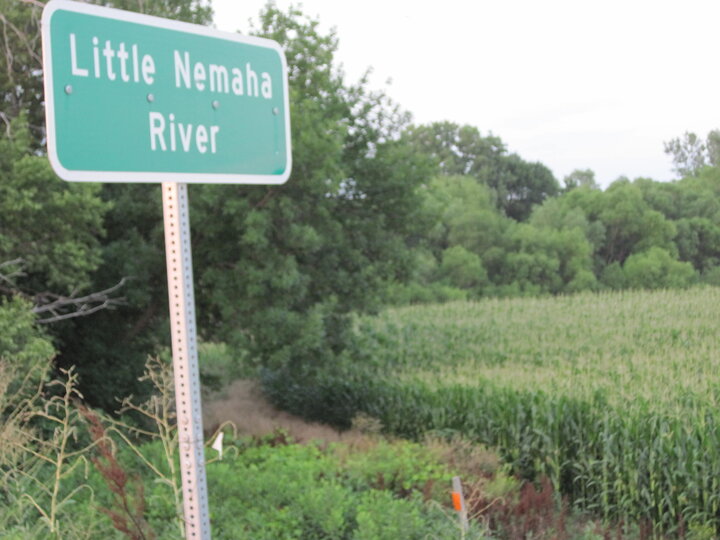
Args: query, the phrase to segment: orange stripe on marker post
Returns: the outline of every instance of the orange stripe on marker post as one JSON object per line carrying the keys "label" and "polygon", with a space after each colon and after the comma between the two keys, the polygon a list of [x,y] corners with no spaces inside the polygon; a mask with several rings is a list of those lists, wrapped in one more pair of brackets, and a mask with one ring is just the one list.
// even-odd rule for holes
{"label": "orange stripe on marker post", "polygon": [[462,498],[460,493],[458,492],[452,492],[452,500],[455,511],[460,512],[463,510],[462,505]]}

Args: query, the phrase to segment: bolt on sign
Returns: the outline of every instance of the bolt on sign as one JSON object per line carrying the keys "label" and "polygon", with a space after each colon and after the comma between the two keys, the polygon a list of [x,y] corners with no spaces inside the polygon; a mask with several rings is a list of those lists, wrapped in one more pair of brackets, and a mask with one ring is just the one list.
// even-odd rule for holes
{"label": "bolt on sign", "polygon": [[287,180],[291,166],[289,116],[285,57],[279,45],[273,41],[216,31],[210,28],[88,5],[54,0],[44,10],[43,33],[46,88],[49,157],[58,175],[67,180],[118,182],[191,182],[280,184]]}
{"label": "bolt on sign", "polygon": [[281,47],[273,41],[219,32],[209,28],[64,0],[50,0],[43,10],[42,31],[48,155],[55,172],[63,179],[73,181],[131,182],[162,182],[162,189],[171,337],[186,539],[211,539],[204,454],[187,187],[187,183],[282,184],[289,178],[291,167],[290,129],[286,59]]}

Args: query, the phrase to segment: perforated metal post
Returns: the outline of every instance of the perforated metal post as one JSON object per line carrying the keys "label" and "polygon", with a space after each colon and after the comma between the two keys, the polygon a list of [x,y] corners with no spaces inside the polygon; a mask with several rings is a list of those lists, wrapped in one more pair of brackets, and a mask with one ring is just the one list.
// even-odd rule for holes
{"label": "perforated metal post", "polygon": [[172,347],[182,483],[185,530],[186,540],[210,540],[210,528],[204,454],[196,331],[187,185],[183,183],[163,183],[162,188]]}

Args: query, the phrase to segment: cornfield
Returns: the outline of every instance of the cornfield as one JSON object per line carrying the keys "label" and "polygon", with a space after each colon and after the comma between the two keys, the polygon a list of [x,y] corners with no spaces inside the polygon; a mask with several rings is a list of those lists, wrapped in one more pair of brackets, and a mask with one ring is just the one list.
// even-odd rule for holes
{"label": "cornfield", "polygon": [[494,300],[390,309],[377,316],[357,320],[355,346],[343,363],[313,373],[283,372],[265,373],[265,389],[276,403],[294,412],[345,427],[360,411],[381,420],[387,431],[416,439],[428,432],[461,434],[499,449],[504,459],[526,478],[548,477],[557,491],[568,497],[576,507],[615,522],[649,522],[657,533],[671,534],[694,527],[720,529],[720,380],[717,329],[720,318],[720,288],[700,288],[682,291],[603,293],[550,298]]}

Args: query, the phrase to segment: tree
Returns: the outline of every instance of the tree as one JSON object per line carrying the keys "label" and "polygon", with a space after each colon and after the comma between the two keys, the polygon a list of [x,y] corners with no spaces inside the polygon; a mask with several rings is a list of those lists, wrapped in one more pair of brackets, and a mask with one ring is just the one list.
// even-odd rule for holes
{"label": "tree", "polygon": [[487,284],[487,273],[483,267],[480,257],[474,253],[471,253],[461,246],[455,245],[444,251],[442,257],[442,262],[439,269],[439,275],[441,280],[445,280],[451,286],[462,289],[471,289],[477,296],[481,291],[483,286]]}
{"label": "tree", "polygon": [[605,241],[605,228],[601,221],[590,221],[585,206],[589,203],[581,204],[584,198],[579,196],[584,192],[591,197],[585,199],[591,201],[595,193],[602,197],[601,192],[590,191],[591,188],[584,187],[570,195],[565,195],[546,200],[542,205],[535,208],[529,221],[531,225],[541,229],[549,229],[558,231],[579,229],[594,251],[598,250]]}
{"label": "tree", "polygon": [[443,174],[448,175],[466,175],[476,177],[480,177],[485,169],[494,167],[494,163],[498,158],[506,153],[506,147],[499,137],[489,134],[486,138],[482,136],[477,128],[467,125],[461,126],[455,123],[444,121],[422,126],[412,126],[403,135],[408,138],[424,153],[432,157],[438,164]]}
{"label": "tree", "polygon": [[625,179],[619,179],[592,201],[586,213],[590,219],[601,221],[605,230],[604,244],[596,252],[604,266],[616,262],[623,264],[631,254],[641,252],[653,247],[658,247],[674,253],[676,249],[673,240],[677,232],[674,223],[666,218],[663,214],[651,208],[644,199],[642,191],[638,184]]}
{"label": "tree", "polygon": [[682,218],[676,222],[677,230],[676,244],[678,249],[679,261],[690,262],[697,271],[704,272],[720,265],[720,225],[706,218],[698,217]]}
{"label": "tree", "polygon": [[526,221],[531,214],[534,206],[541,204],[547,199],[556,196],[560,191],[557,181],[550,170],[540,162],[531,163],[525,161],[516,154],[512,154],[500,158],[496,171],[486,173],[484,180],[489,185],[498,193],[500,204],[507,216],[518,221]]}
{"label": "tree", "polygon": [[712,166],[716,167],[720,167],[720,130],[715,129],[710,132],[707,137],[706,146],[708,157],[708,163]]}
{"label": "tree", "polygon": [[560,191],[556,180],[549,169],[540,163],[528,163],[515,154],[508,155],[506,147],[499,137],[491,135],[483,137],[477,128],[470,126],[462,126],[449,122],[439,122],[423,126],[412,126],[403,136],[408,139],[421,151],[435,160],[444,175],[464,175],[473,177],[493,190],[496,196],[496,204],[507,216],[522,222],[529,217],[533,205],[539,204],[547,198],[554,196]]}
{"label": "tree", "polygon": [[596,285],[595,276],[600,274],[606,263],[603,259],[601,254],[605,247],[607,230],[605,224],[598,218],[598,210],[602,205],[605,193],[597,189],[586,186],[578,186],[560,196],[546,200],[542,205],[535,208],[528,223],[542,230],[548,230],[568,233],[572,231],[578,231],[586,241],[591,257],[590,264],[583,264],[578,267],[575,275],[569,278],[573,285],[567,285],[566,289],[575,291],[580,289],[581,284],[590,284],[593,289]]}
{"label": "tree", "polygon": [[0,57],[0,126],[0,138],[8,138],[12,136],[13,120],[23,115],[25,119],[22,123],[31,133],[30,144],[32,152],[43,151],[45,124],[44,118],[42,66],[40,26],[41,9],[38,5],[12,0],[0,0],[0,28],[2,32],[3,53]]}
{"label": "tree", "polygon": [[671,156],[674,164],[674,169],[680,177],[697,176],[702,168],[707,166],[720,167],[720,130],[712,130],[705,141],[693,132],[687,132],[681,137],[676,138],[664,143],[665,153]]}
{"label": "tree", "polygon": [[503,263],[491,277],[504,294],[531,294],[548,293],[557,294],[569,289],[576,290],[581,283],[591,288],[595,285],[588,275],[592,275],[592,248],[580,228],[557,230],[537,227],[526,222],[511,228],[508,233],[508,242]]}
{"label": "tree", "polygon": [[575,169],[563,179],[564,187],[564,191],[569,191],[578,187],[586,187],[590,189],[599,189],[599,186],[596,181],[594,172],[590,169]]}
{"label": "tree", "polygon": [[691,264],[675,260],[666,250],[658,247],[653,247],[646,251],[634,254],[628,258],[624,265],[625,285],[630,288],[645,288],[649,289],[686,287],[695,281],[696,275]]}
{"label": "tree", "polygon": [[425,236],[427,244],[439,259],[442,251],[453,245],[461,245],[466,249],[479,255],[492,246],[499,242],[505,229],[509,226],[509,220],[496,209],[494,193],[486,186],[469,176],[437,176],[423,188],[423,211],[432,218]]}
{"label": "tree", "polygon": [[[63,182],[54,174],[46,158],[33,154],[30,130],[24,114],[10,122],[11,137],[0,137],[0,262],[20,259],[22,264],[24,288],[39,294],[51,290],[57,293],[68,294],[75,290],[87,289],[91,284],[91,275],[100,263],[100,241],[104,233],[103,218],[110,205],[99,198],[99,186],[92,184],[71,184]],[[16,292],[8,283],[0,284],[0,293],[11,294]]]}

